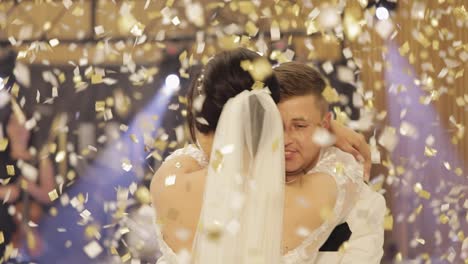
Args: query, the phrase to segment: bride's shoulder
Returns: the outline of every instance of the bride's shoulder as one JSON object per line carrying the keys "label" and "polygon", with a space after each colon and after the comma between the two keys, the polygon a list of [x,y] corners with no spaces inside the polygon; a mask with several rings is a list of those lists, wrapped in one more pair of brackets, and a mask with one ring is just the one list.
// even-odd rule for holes
{"label": "bride's shoulder", "polygon": [[[152,194],[161,194],[172,188],[165,188],[172,185],[174,185],[189,176],[186,175],[193,175],[189,178],[194,178],[196,172],[200,171],[206,167],[204,157],[202,152],[192,145],[189,145],[185,147],[177,150],[167,157],[153,176],[150,187]],[[197,179],[187,179],[192,181]]]}

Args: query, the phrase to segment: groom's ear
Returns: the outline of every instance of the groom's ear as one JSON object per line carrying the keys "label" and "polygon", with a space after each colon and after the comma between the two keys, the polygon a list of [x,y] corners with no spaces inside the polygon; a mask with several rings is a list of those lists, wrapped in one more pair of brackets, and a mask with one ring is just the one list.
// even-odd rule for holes
{"label": "groom's ear", "polygon": [[329,130],[331,127],[332,113],[330,112],[326,112],[322,120],[322,127]]}

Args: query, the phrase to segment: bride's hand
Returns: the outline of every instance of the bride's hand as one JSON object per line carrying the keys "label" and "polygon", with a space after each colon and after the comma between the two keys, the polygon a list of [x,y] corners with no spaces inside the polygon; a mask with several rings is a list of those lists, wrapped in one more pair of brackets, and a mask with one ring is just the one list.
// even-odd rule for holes
{"label": "bride's hand", "polygon": [[332,119],[330,128],[332,133],[335,134],[336,138],[335,146],[344,151],[353,155],[358,161],[363,162],[364,166],[364,179],[367,183],[370,177],[371,163],[371,156],[370,147],[366,141],[364,136],[341,124]]}

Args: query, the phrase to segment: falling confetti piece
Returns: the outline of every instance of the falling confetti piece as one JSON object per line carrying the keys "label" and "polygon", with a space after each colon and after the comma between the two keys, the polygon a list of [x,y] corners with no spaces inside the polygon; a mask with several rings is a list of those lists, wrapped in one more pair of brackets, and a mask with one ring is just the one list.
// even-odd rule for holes
{"label": "falling confetti piece", "polygon": [[59,196],[56,190],[55,189],[53,190],[52,191],[48,193],[50,201],[52,201],[56,200]]}
{"label": "falling confetti piece", "polygon": [[176,180],[176,175],[169,175],[171,176],[167,176],[165,179],[165,186],[171,186],[175,184]]}
{"label": "falling confetti piece", "polygon": [[103,250],[99,243],[96,241],[94,240],[89,243],[83,248],[84,252],[88,255],[89,258],[93,259],[95,258],[102,253]]}

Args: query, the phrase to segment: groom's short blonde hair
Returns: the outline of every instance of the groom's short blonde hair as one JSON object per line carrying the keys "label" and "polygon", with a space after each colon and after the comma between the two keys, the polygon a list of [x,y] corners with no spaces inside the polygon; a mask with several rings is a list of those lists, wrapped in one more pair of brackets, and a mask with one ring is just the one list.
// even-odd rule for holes
{"label": "groom's short blonde hair", "polygon": [[319,71],[303,63],[295,62],[286,62],[274,68],[274,73],[280,84],[280,101],[293,97],[309,95],[314,95],[317,101],[317,106],[323,115],[328,112],[328,103],[322,94],[327,85],[325,78],[319,73]]}

